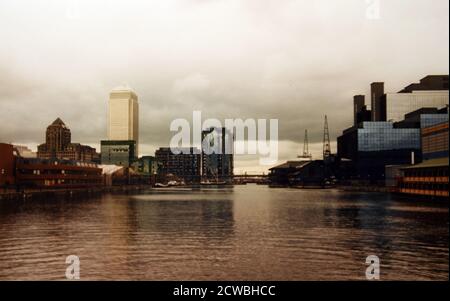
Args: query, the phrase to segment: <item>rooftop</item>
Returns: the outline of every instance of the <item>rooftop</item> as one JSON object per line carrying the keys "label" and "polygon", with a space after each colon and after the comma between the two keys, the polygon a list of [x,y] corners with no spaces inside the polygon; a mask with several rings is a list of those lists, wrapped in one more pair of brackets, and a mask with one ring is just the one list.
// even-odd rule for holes
{"label": "rooftop", "polygon": [[304,166],[312,162],[313,161],[287,161],[287,162],[280,165],[274,167],[268,170],[286,169],[293,168],[299,168]]}
{"label": "rooftop", "polygon": [[66,128],[66,126],[64,122],[58,117],[50,126],[56,126]]}
{"label": "rooftop", "polygon": [[120,91],[132,91],[131,87],[127,84],[125,84],[127,83],[123,84],[114,88],[115,89],[112,89],[113,92]]}
{"label": "rooftop", "polygon": [[410,166],[403,168],[404,169],[416,169],[427,168],[440,167],[444,167],[449,166],[449,158],[447,157],[445,158],[441,158],[429,160],[423,162],[419,164]]}

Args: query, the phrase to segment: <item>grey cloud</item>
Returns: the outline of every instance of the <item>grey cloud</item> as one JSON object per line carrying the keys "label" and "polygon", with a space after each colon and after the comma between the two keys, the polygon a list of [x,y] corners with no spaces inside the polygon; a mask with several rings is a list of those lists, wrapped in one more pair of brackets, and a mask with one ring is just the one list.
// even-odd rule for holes
{"label": "grey cloud", "polygon": [[[319,0],[315,1],[295,0],[237,0],[123,1],[119,0],[39,1],[5,0],[0,3],[0,116],[2,120],[0,140],[35,144],[43,142],[45,127],[58,116],[71,127],[74,141],[95,145],[105,138],[107,102],[110,89],[126,81],[139,94],[141,114],[141,141],[148,152],[168,144],[171,136],[169,125],[174,118],[191,118],[193,110],[201,110],[204,118],[279,118],[280,136],[284,149],[280,151],[281,160],[295,157],[303,139],[304,128],[308,128],[316,156],[320,156],[324,115],[328,114],[332,140],[352,122],[352,95],[367,94],[370,81],[385,81],[388,91],[396,91],[430,73],[448,73],[448,0],[397,0],[381,1],[381,20],[365,19],[366,2],[362,0]],[[236,164],[253,164],[255,159],[243,159]],[[71,5],[75,5],[75,14],[66,14]]]}

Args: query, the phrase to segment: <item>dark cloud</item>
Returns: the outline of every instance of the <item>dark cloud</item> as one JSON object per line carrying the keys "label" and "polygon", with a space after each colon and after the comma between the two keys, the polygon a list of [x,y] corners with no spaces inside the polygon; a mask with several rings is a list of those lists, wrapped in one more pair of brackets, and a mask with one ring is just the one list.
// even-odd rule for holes
{"label": "dark cloud", "polygon": [[[113,87],[125,82],[135,89],[140,98],[141,118],[141,140],[144,152],[152,152],[159,146],[168,145],[171,136],[169,125],[174,118],[191,118],[193,110],[201,110],[204,118],[278,118],[280,127],[280,160],[296,157],[306,127],[309,131],[314,155],[320,156],[324,115],[328,114],[332,140],[352,122],[352,95],[367,93],[371,81],[386,81],[388,91],[396,91],[428,74],[448,72],[448,0],[397,0],[381,1],[381,20],[366,19],[366,0],[337,1],[333,0],[304,1],[286,0],[228,0],[100,1],[1,1],[0,9],[0,116],[2,121],[0,140],[28,143],[34,145],[43,141],[45,127],[57,117],[61,117],[72,130],[74,141],[96,145],[106,136],[106,117],[108,94]],[[242,158],[237,164],[249,169],[258,162],[253,158]]]}

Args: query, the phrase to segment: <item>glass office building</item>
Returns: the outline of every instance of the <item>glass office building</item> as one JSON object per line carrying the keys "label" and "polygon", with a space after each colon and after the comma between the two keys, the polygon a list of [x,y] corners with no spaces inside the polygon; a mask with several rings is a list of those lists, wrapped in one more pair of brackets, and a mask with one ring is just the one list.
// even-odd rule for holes
{"label": "glass office building", "polygon": [[419,162],[421,159],[421,141],[420,128],[395,128],[393,122],[362,122],[359,128],[348,129],[342,136],[338,137],[338,155],[340,158],[349,159],[353,162],[355,171],[354,178],[362,180],[369,180],[374,182],[381,181],[385,178],[385,165],[395,165],[410,164],[413,158]]}
{"label": "glass office building", "polygon": [[[358,123],[343,132],[342,136],[338,137],[338,158],[351,160],[352,166],[350,174],[356,179],[373,180],[383,179],[385,175],[385,165],[401,165],[421,162],[426,153],[421,150],[428,147],[427,154],[434,151],[434,156],[445,154],[442,149],[445,138],[445,127],[441,123],[448,119],[449,87],[448,75],[430,75],[420,80],[420,83],[413,83],[397,93],[384,93],[383,83],[375,83],[371,84],[372,106],[376,105],[376,112],[372,112],[372,120]],[[424,137],[423,128],[440,125],[426,133]],[[357,103],[358,107],[362,107],[365,103],[361,99]]]}
{"label": "glass office building", "polygon": [[445,91],[414,91],[411,93],[388,93],[384,95],[384,99],[386,108],[386,121],[390,121],[397,122],[402,120],[407,113],[415,111],[422,108],[436,108],[440,109],[446,107],[449,103],[449,90]]}
{"label": "glass office building", "polygon": [[136,141],[132,140],[120,141],[111,141],[101,141],[101,164],[106,165],[116,165],[126,167],[130,167],[137,158],[136,153]]}
{"label": "glass office building", "polygon": [[443,123],[448,122],[449,118],[449,115],[447,114],[422,114],[420,117],[420,122],[422,130],[424,128],[425,128],[433,126],[439,124]]}
{"label": "glass office building", "polygon": [[362,128],[357,129],[358,151],[363,152],[392,150],[409,149],[420,149],[420,129],[412,128],[394,128],[393,122],[362,122]]}

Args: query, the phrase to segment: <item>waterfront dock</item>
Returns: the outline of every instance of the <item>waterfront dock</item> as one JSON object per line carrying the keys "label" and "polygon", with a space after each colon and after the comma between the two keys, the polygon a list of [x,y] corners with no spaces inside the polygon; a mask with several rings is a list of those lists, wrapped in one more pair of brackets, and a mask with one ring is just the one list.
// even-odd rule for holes
{"label": "waterfront dock", "polygon": [[22,191],[8,190],[10,191],[0,191],[0,201],[13,200],[31,200],[54,199],[56,198],[65,199],[94,196],[106,193],[134,193],[151,189],[154,188],[150,185],[130,185],[126,186],[115,186],[105,187],[62,189],[43,189],[39,190],[35,189],[26,189]]}

